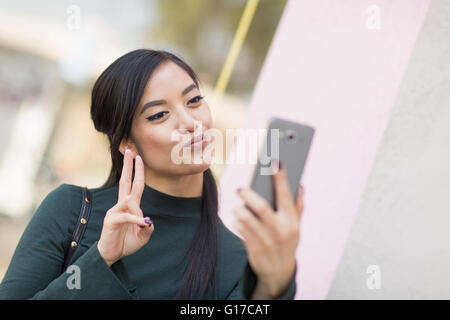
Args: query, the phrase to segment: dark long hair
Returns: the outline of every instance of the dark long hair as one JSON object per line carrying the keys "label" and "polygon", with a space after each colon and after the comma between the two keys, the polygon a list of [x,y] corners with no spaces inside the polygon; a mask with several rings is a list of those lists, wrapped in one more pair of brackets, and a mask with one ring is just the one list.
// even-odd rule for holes
{"label": "dark long hair", "polygon": [[[123,155],[118,151],[122,139],[133,139],[130,136],[132,121],[145,87],[154,70],[162,63],[169,60],[175,63],[186,71],[198,87],[199,79],[195,72],[181,58],[167,51],[159,50],[139,49],[128,53],[120,57],[109,66],[97,79],[92,90],[91,115],[96,130],[105,134],[109,141],[112,166],[109,176],[102,187],[113,186],[119,182],[123,165]],[[182,259],[182,261],[189,251],[189,261],[184,272],[184,280],[175,298],[186,299],[203,299],[208,290],[212,290],[215,300],[217,296],[218,230],[218,205],[217,184],[211,171],[209,168],[203,172],[202,211],[199,227]]]}

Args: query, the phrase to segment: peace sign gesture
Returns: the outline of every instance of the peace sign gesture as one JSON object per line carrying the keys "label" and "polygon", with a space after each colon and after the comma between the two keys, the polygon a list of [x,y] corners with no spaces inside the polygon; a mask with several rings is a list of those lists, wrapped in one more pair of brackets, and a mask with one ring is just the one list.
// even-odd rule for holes
{"label": "peace sign gesture", "polygon": [[293,198],[286,175],[286,170],[278,165],[279,161],[272,161],[273,182],[275,187],[275,194],[277,206],[277,212],[275,212],[269,203],[251,188],[238,189],[238,193],[245,203],[256,215],[243,206],[239,206],[234,209],[237,218],[233,224],[243,236],[250,266],[257,276],[258,280],[254,299],[274,299],[281,295],[287,288],[296,268],[295,254],[299,239],[299,225],[301,214],[303,210],[303,188],[300,186],[296,199]]}
{"label": "peace sign gesture", "polygon": [[144,179],[144,167],[142,158],[137,154],[135,164],[135,177],[132,183],[133,156],[130,150],[126,148],[124,157],[122,173],[119,183],[118,200],[117,204],[107,211],[103,222],[103,226],[100,238],[97,245],[100,254],[109,266],[123,257],[133,254],[145,245],[149,240],[154,230],[154,225],[149,217],[143,217],[143,213],[140,207],[140,203],[145,184]]}

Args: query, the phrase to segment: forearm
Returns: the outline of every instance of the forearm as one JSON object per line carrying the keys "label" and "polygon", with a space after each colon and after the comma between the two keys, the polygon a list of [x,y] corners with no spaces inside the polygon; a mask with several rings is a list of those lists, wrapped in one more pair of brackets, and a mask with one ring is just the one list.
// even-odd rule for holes
{"label": "forearm", "polygon": [[120,279],[116,273],[112,270],[111,266],[106,263],[98,252],[96,243],[72,264],[78,266],[79,274],[75,275],[78,277],[79,287],[69,286],[75,274],[64,273],[52,282],[44,289],[34,295],[31,299],[87,299],[109,299],[113,300],[118,299],[134,299],[133,295],[129,290],[128,283],[123,282],[125,279]]}

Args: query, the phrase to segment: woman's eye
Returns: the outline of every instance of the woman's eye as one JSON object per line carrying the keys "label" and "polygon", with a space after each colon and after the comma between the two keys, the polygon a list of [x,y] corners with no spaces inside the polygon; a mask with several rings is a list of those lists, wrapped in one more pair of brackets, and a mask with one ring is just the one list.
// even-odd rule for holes
{"label": "woman's eye", "polygon": [[[146,118],[151,121],[157,120],[161,118],[166,114],[164,113],[168,113],[167,111],[163,111],[156,114]],[[190,102],[188,103],[199,103],[202,98],[203,100],[204,96],[197,96],[188,101]]]}
{"label": "woman's eye", "polygon": [[164,112],[160,112],[147,118],[147,119],[151,121],[156,120],[162,117],[163,117],[166,112],[167,111],[162,111]]}
{"label": "woman's eye", "polygon": [[205,97],[203,96],[197,96],[193,98],[188,102],[196,103],[201,102],[199,101]]}

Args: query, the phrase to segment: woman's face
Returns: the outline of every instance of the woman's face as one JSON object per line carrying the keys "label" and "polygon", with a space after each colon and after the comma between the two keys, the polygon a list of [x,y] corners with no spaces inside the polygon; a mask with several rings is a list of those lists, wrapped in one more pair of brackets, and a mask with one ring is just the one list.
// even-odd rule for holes
{"label": "woman's face", "polygon": [[[179,155],[178,160],[183,156],[181,147],[186,141],[186,137],[192,138],[212,127],[212,118],[208,104],[202,97],[198,88],[187,72],[172,61],[166,61],[157,67],[151,76],[146,86],[141,100],[134,115],[131,135],[133,144],[127,145],[144,159],[145,171],[150,170],[153,174],[166,175],[186,175],[202,172],[209,167],[209,163],[203,160],[198,163],[194,163],[194,149],[185,149],[186,154],[192,159],[190,163],[177,164],[172,153],[173,149],[180,151],[173,153]],[[184,137],[183,143],[178,140],[174,140],[172,136],[177,134]],[[206,149],[204,145],[200,152],[195,150],[196,154],[204,154]],[[201,122],[202,132],[197,128]]]}

